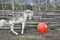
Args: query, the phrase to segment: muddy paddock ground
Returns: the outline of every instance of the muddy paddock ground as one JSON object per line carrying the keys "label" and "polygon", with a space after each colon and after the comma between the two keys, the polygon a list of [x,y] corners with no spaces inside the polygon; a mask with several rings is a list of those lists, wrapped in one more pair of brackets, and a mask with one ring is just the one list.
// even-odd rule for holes
{"label": "muddy paddock ground", "polygon": [[35,29],[27,29],[25,30],[23,36],[20,32],[22,31],[20,30],[14,30],[19,33],[19,35],[15,35],[9,30],[0,30],[0,40],[60,40],[60,29],[53,30],[49,30],[45,33],[41,33],[37,32],[38,31],[34,28]]}

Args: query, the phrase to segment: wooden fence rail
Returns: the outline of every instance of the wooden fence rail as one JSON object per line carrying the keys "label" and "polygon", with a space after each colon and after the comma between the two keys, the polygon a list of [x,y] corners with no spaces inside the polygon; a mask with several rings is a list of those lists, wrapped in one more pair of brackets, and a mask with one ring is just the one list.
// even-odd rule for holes
{"label": "wooden fence rail", "polygon": [[[26,27],[26,29],[29,28],[36,28],[36,25],[26,25],[25,29]],[[21,29],[22,26],[20,25],[19,27],[15,26],[14,29]],[[10,29],[10,27],[1,27],[0,29]]]}
{"label": "wooden fence rail", "polygon": [[[36,28],[36,27],[39,22],[34,21],[36,22],[32,21],[28,21],[30,22],[26,22],[26,28],[24,29],[35,28]],[[60,23],[56,22],[45,22],[48,26],[49,27],[60,27]],[[22,25],[19,23],[20,24],[15,24],[14,27],[14,29],[21,29]],[[8,26],[4,26],[0,28],[1,29],[10,29],[10,27]]]}

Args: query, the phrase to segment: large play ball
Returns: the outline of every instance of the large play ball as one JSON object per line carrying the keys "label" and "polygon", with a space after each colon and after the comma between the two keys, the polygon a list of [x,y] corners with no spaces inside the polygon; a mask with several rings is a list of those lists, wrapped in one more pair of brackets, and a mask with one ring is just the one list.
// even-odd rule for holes
{"label": "large play ball", "polygon": [[37,27],[37,31],[42,33],[46,32],[48,28],[45,22],[42,22],[38,23]]}

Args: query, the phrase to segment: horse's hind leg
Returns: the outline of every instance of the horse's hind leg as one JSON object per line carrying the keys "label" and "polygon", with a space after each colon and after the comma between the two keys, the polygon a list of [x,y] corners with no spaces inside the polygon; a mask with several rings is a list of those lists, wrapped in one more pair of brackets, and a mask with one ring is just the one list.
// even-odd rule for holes
{"label": "horse's hind leg", "polygon": [[25,26],[25,23],[22,23],[22,29],[21,34],[23,34]]}
{"label": "horse's hind leg", "polygon": [[14,31],[14,26],[12,25],[13,26],[9,26],[11,27],[11,31],[15,34],[18,35],[18,33]]}

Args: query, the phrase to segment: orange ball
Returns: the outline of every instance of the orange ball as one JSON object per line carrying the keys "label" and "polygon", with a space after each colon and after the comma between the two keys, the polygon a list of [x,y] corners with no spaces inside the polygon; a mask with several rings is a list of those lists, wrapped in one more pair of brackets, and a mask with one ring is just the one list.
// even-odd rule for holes
{"label": "orange ball", "polygon": [[45,22],[42,22],[38,23],[37,27],[37,31],[42,33],[46,32],[48,28]]}

